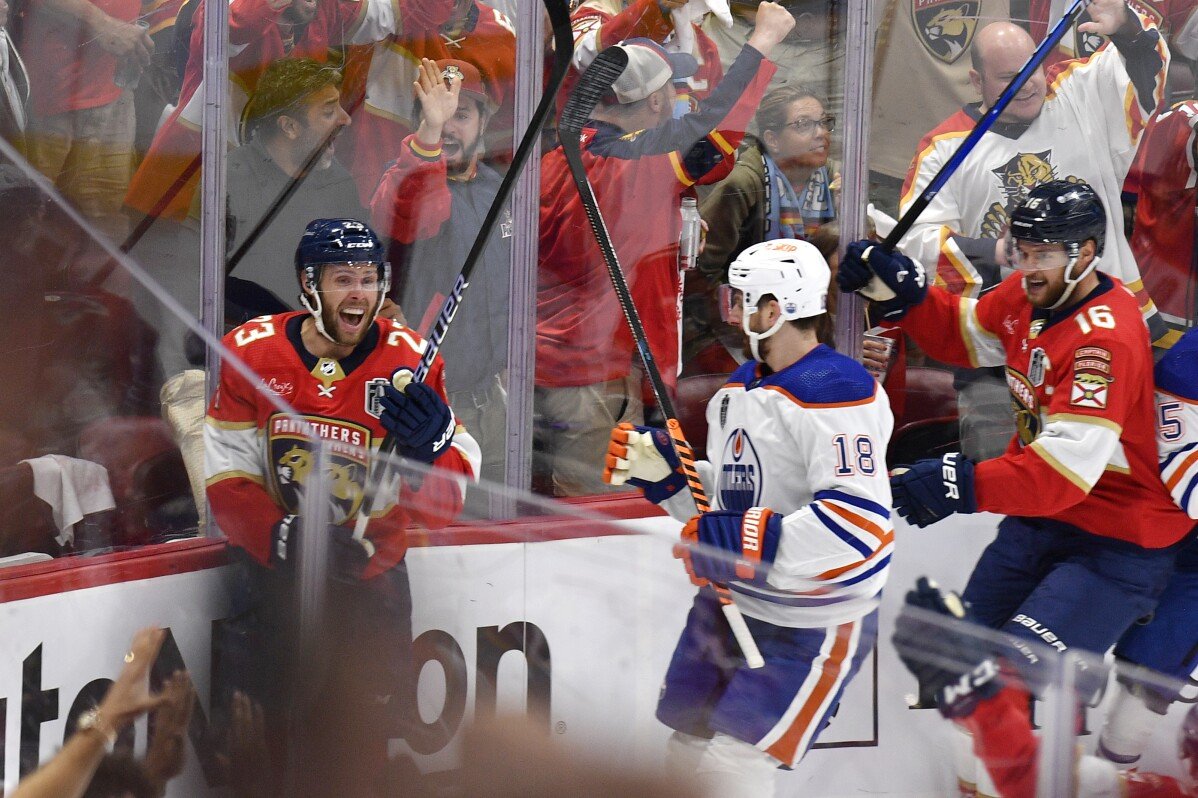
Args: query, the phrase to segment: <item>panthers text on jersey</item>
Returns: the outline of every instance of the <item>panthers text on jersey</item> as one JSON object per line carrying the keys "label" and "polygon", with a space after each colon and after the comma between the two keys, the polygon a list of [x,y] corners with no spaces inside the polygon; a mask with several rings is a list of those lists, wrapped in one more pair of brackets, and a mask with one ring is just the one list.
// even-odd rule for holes
{"label": "panthers text on jersey", "polygon": [[1018,430],[1004,455],[976,464],[975,487],[978,509],[1007,515],[1051,518],[1097,535],[1124,540],[1149,548],[1165,547],[1179,540],[1193,525],[1171,500],[1158,474],[1152,390],[1152,353],[1135,298],[1120,282],[1099,272],[1099,287],[1073,305],[1056,312],[1034,309],[1027,300],[1021,276],[1016,272],[980,300],[959,297],[936,287],[900,323],[931,356],[954,365],[976,367],[1005,365]]}
{"label": "panthers text on jersey", "polygon": [[[822,344],[789,367],[763,377],[756,360],[742,365],[708,403],[708,460],[697,463],[713,509],[746,511],[752,507],[768,507],[783,516],[781,539],[767,584],[777,592],[742,583],[730,584],[737,604],[746,615],[787,627],[825,627],[859,619],[875,608],[888,571],[894,536],[891,520],[891,495],[884,458],[894,423],[886,394],[861,365]],[[695,506],[686,493],[675,496],[662,504],[676,519],[690,518]]]}
{"label": "panthers text on jersey", "polygon": [[[314,357],[304,346],[300,334],[306,311],[255,318],[230,332],[223,343],[259,377],[255,385],[229,364],[222,366],[219,386],[209,406],[205,431],[206,483],[215,518],[231,542],[266,564],[272,526],[285,514],[301,512],[301,499],[306,483],[321,484],[329,489],[331,523],[352,525],[363,502],[372,454],[385,436],[377,397],[396,372],[414,371],[427,344],[417,333],[391,320],[379,319],[351,355],[341,360]],[[437,529],[450,521],[462,509],[463,480],[478,474],[480,455],[478,444],[459,423],[451,446],[435,461],[435,467],[448,473],[427,475],[418,490],[397,476],[381,489],[387,500],[373,518],[367,533],[378,549],[364,576],[372,576],[402,561],[406,548],[405,528],[410,522]],[[311,471],[315,458],[311,434],[326,444],[328,478],[318,483]],[[445,398],[443,364],[438,356],[426,380]],[[295,415],[284,412],[283,406],[294,408]]]}

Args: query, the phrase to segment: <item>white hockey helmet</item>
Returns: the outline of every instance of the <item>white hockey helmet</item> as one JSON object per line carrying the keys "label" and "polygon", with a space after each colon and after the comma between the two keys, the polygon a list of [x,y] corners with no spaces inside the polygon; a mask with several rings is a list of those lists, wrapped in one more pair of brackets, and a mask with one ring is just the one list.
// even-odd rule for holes
{"label": "white hockey helmet", "polygon": [[[725,294],[730,302],[740,299],[742,311],[741,326],[749,338],[754,357],[760,359],[757,348],[758,341],[776,333],[786,321],[815,317],[826,312],[828,291],[831,274],[829,266],[817,248],[809,242],[793,239],[777,239],[756,244],[744,250],[729,267],[729,291]],[[750,318],[758,309],[762,296],[772,296],[779,304],[781,316],[769,330],[759,333],[749,330]]]}

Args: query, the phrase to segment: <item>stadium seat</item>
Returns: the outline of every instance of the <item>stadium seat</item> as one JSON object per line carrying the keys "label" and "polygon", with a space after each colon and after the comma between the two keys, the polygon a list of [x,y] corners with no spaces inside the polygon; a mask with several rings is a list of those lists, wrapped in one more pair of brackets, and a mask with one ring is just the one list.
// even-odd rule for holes
{"label": "stadium seat", "polygon": [[895,419],[895,428],[888,451],[888,465],[893,467],[958,449],[960,444],[957,409],[957,398],[952,373],[946,369],[926,367],[909,367],[906,371],[906,398],[904,416]]}

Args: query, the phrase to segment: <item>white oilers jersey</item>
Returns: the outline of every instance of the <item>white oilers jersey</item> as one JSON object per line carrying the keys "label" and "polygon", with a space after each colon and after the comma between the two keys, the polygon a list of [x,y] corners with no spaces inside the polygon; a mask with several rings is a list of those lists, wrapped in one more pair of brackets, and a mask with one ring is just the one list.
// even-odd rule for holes
{"label": "white oilers jersey", "polygon": [[[893,545],[891,494],[884,458],[894,422],[886,394],[861,365],[827,347],[819,346],[792,366],[759,379],[755,361],[742,365],[708,404],[708,460],[699,464],[713,509],[746,510],[755,506],[767,507],[784,516],[778,551],[768,583],[774,591],[743,583],[731,584],[736,603],[746,614],[781,626],[820,627],[858,619],[874,609],[886,578]],[[681,519],[694,513],[688,496],[676,496],[663,505]]]}
{"label": "white oilers jersey", "polygon": [[1160,457],[1161,477],[1174,500],[1191,518],[1198,519],[1198,328],[1194,328],[1182,337],[1156,366],[1154,375],[1156,386],[1157,434]]}

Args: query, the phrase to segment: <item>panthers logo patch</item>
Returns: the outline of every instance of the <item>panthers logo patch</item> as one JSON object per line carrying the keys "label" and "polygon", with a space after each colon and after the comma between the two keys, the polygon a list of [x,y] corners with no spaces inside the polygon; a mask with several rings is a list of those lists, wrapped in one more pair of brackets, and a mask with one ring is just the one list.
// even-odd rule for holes
{"label": "panthers logo patch", "polygon": [[[1043,151],[1019,153],[1000,166],[991,170],[998,181],[999,188],[1003,195],[1003,201],[994,203],[984,216],[981,226],[981,237],[999,238],[1004,235],[1009,221],[1009,211],[1025,199],[1030,189],[1039,184],[1057,179],[1056,167],[1052,164],[1052,149]],[[1072,182],[1077,180],[1073,177],[1065,177]]]}
{"label": "panthers logo patch", "polygon": [[[273,467],[269,475],[270,486],[278,500],[289,513],[301,514],[305,490],[315,485],[328,494],[330,523],[340,523],[357,514],[363,500],[365,483],[368,469],[367,452],[371,444],[371,432],[362,426],[341,420],[316,416],[295,417],[280,414],[272,417],[268,424],[268,449]],[[310,435],[314,433],[327,447],[328,455],[324,478],[319,480],[314,469],[317,456]]]}
{"label": "panthers logo patch", "polygon": [[1019,371],[1009,366],[1006,369],[1006,378],[1011,398],[1011,404],[1016,423],[1017,434],[1021,445],[1027,446],[1038,437],[1042,429],[1039,400],[1031,380]]}
{"label": "panthers logo patch", "polygon": [[980,9],[980,0],[912,0],[911,9],[914,28],[921,43],[930,54],[944,63],[953,64],[968,50],[977,28]]}

